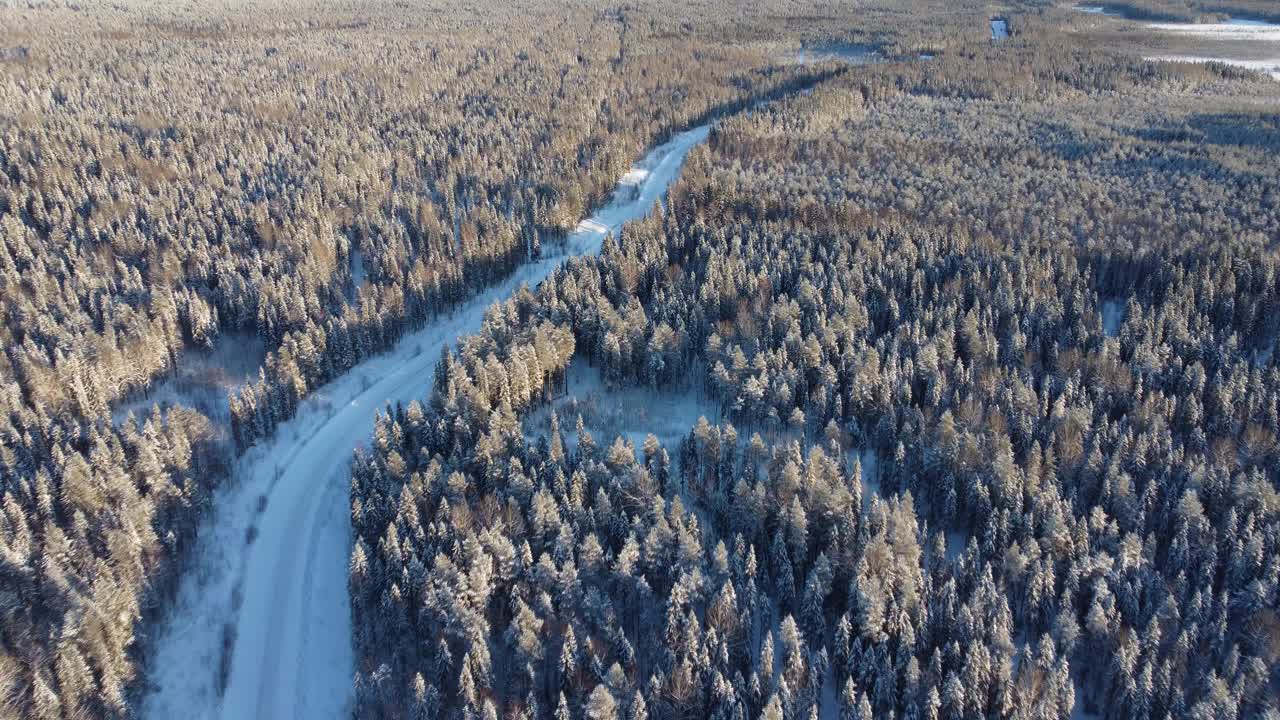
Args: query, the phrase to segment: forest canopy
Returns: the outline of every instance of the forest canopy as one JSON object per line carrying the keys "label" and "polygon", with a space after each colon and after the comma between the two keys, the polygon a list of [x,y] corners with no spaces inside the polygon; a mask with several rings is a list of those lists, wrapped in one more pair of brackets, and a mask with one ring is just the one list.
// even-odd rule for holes
{"label": "forest canopy", "polygon": [[[362,717],[1059,718],[1273,717],[1277,711],[1278,463],[1280,380],[1275,358],[1277,152],[1273,113],[1252,106],[1257,77],[1189,66],[1153,66],[1085,48],[1030,42],[917,62],[850,68],[812,90],[720,122],[706,147],[694,150],[661,215],[629,226],[600,252],[492,311],[485,330],[440,361],[431,397],[385,414],[353,466],[351,588],[358,651],[357,714]],[[556,397],[569,352],[551,369],[551,383],[525,381],[527,364],[507,355],[550,324],[573,332],[572,355],[597,367],[611,387],[683,387],[715,397],[718,408],[674,444],[599,434],[581,418],[551,416],[548,436],[521,423],[529,407]]]}
{"label": "forest canopy", "polygon": [[[336,3],[272,0],[180,5],[142,0],[105,4],[34,0],[0,10],[0,717],[125,718],[139,715],[157,620],[169,612],[219,491],[237,485],[248,458],[320,388],[535,261],[552,257],[644,151],[688,128],[712,125],[653,214],[609,234],[597,255],[564,261],[545,281],[493,305],[480,330],[445,349],[420,401],[386,408],[351,461],[349,580],[355,671],[351,714],[361,718],[743,719],[1280,718],[1280,367],[1276,241],[1280,236],[1280,86],[1260,73],[1217,63],[1146,62],[1142,48],[1166,42],[1145,26],[1107,26],[1067,4],[702,2]],[[593,426],[591,415],[561,415],[576,366],[597,373],[603,393],[689,393],[707,408],[675,441]],[[1274,18],[1263,1],[1136,0],[1104,6],[1132,22]]]}

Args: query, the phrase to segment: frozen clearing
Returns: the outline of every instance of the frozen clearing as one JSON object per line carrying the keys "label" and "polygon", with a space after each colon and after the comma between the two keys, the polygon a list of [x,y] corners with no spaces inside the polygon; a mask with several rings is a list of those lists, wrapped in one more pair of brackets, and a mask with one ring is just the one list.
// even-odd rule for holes
{"label": "frozen clearing", "polygon": [[1144,58],[1153,61],[1169,61],[1202,63],[1217,62],[1262,72],[1280,81],[1280,25],[1256,20],[1234,18],[1225,22],[1201,24],[1189,23],[1149,23],[1146,27],[1179,37],[1236,43],[1252,43],[1256,47],[1266,44],[1274,48],[1276,54],[1268,58],[1229,57],[1214,55],[1182,54],[1151,56]]}
{"label": "frozen clearing", "polygon": [[1269,42],[1280,41],[1280,25],[1258,21],[1238,19],[1232,19],[1222,23],[1149,23],[1145,27],[1171,34],[1214,39],[1240,41],[1258,41]]}
{"label": "frozen clearing", "polygon": [[584,429],[591,433],[596,444],[609,447],[619,435],[632,443],[639,454],[648,435],[653,434],[674,458],[678,446],[703,416],[713,424],[719,420],[718,403],[698,387],[682,387],[678,384],[670,387],[656,388],[626,386],[615,389],[608,387],[599,369],[591,366],[580,356],[574,356],[567,371],[568,393],[527,415],[524,421],[525,432],[529,437],[550,436],[550,412],[556,411],[566,444],[575,448],[579,439],[575,435],[576,417],[583,416]]}
{"label": "frozen clearing", "polygon": [[405,402],[427,395],[441,347],[479,329],[485,309],[523,286],[537,284],[570,256],[596,253],[606,233],[648,213],[677,175],[690,148],[708,138],[709,125],[680,133],[638,162],[610,204],[582,223],[566,241],[564,254],[535,261],[445,316],[404,337],[392,351],[365,361],[340,378],[315,391],[291,421],[280,426],[274,438],[251,449],[238,462],[235,482],[219,493],[197,550],[198,569],[184,577],[176,605],[152,641],[148,689],[142,715],[159,720],[338,718],[348,716],[354,672],[349,603],[346,584],[350,537],[348,477],[350,456],[372,430],[374,415],[388,403]]}
{"label": "frozen clearing", "polygon": [[1101,312],[1103,327],[1105,334],[1110,337],[1117,337],[1125,315],[1125,304],[1123,300],[1115,299],[1104,300],[1102,305]]}
{"label": "frozen clearing", "polygon": [[352,280],[350,292],[348,294],[348,300],[354,302],[360,291],[367,283],[366,270],[365,270],[363,254],[358,250],[353,250],[350,254],[350,271]]}
{"label": "frozen clearing", "polygon": [[1074,702],[1069,720],[1099,720],[1100,716],[1095,712],[1090,711],[1085,708],[1084,692],[1077,681],[1074,688]]}
{"label": "frozen clearing", "polygon": [[265,345],[261,339],[249,334],[225,333],[216,339],[212,349],[194,348],[182,352],[173,371],[157,380],[146,391],[119,404],[112,411],[113,422],[120,425],[132,412],[141,423],[155,406],[165,409],[174,404],[181,404],[199,411],[207,417],[224,426],[230,423],[227,396],[230,391],[256,379],[266,355]]}
{"label": "frozen clearing", "polygon": [[1102,6],[1075,6],[1074,9],[1085,13],[1103,15],[1113,17],[1123,17],[1123,14],[1110,10],[1106,7]]}
{"label": "frozen clearing", "polygon": [[[1145,23],[1143,27],[1183,40],[1203,40],[1211,46],[1207,51],[1176,52],[1169,54],[1145,56],[1144,60],[1153,61],[1204,63],[1216,62],[1262,72],[1280,81],[1280,24],[1245,18],[1230,18],[1223,22],[1213,23],[1185,23],[1167,22]],[[1074,6],[1075,11],[1123,19],[1125,15],[1106,6]],[[1274,54],[1269,53],[1267,48],[1274,49]],[[1220,54],[1225,50],[1231,56]]]}
{"label": "frozen clearing", "polygon": [[842,43],[816,46],[807,48],[803,46],[798,49],[796,57],[796,63],[802,65],[827,61],[841,61],[853,64],[866,64],[875,62],[882,57],[874,46]]}
{"label": "frozen clearing", "polygon": [[1215,62],[1262,72],[1276,80],[1280,80],[1280,57],[1262,60],[1243,60],[1220,57],[1213,57],[1189,55],[1169,55],[1165,56],[1146,56],[1144,60],[1160,62],[1174,62],[1207,63]]}

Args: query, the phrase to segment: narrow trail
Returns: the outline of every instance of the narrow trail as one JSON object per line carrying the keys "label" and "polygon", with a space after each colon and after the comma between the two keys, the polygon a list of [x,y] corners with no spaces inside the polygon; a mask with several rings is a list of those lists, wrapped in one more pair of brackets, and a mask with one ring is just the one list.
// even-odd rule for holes
{"label": "narrow trail", "polygon": [[[177,605],[156,638],[143,717],[157,719],[339,718],[349,714],[354,666],[346,576],[351,533],[347,484],[350,455],[370,434],[376,413],[390,403],[404,403],[427,395],[441,348],[480,328],[485,309],[526,285],[535,285],[570,257],[597,253],[606,234],[646,214],[674,180],[691,148],[708,137],[709,124],[679,134],[650,152],[620,180],[612,202],[581,223],[567,240],[565,253],[526,264],[504,282],[487,289],[449,314],[402,338],[392,350],[364,362],[311,395],[293,420],[280,426],[274,438],[248,451],[239,461],[236,485],[219,494],[197,551],[202,566],[183,580]],[[225,692],[218,696],[220,670],[225,672]]]}

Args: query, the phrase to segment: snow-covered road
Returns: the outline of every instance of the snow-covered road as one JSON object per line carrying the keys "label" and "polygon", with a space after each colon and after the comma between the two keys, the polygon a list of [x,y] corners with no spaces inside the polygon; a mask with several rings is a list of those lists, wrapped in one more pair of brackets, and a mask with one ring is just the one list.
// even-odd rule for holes
{"label": "snow-covered road", "polygon": [[[483,292],[448,316],[404,337],[391,352],[369,359],[311,395],[293,420],[281,426],[274,438],[250,450],[240,459],[234,485],[219,493],[197,550],[198,570],[184,578],[177,603],[152,646],[143,716],[160,720],[335,718],[348,716],[354,670],[346,577],[350,540],[348,476],[351,453],[370,434],[375,414],[389,403],[409,401],[427,394],[442,346],[478,329],[486,308],[526,284],[537,284],[570,256],[597,252],[606,233],[648,212],[677,175],[690,148],[708,138],[709,125],[683,132],[650,152],[620,182],[612,202],[581,224],[568,240],[566,254],[524,265],[508,280]],[[219,699],[220,676],[225,679],[225,690]]]}

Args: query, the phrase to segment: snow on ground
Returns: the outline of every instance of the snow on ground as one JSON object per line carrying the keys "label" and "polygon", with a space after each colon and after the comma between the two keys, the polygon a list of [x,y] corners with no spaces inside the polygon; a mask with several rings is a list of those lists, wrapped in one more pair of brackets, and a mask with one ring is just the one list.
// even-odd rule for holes
{"label": "snow on ground", "polygon": [[863,491],[863,507],[869,507],[872,496],[878,496],[883,500],[887,500],[881,490],[879,461],[877,452],[873,449],[865,449],[853,448],[848,451],[847,463],[851,466],[855,460],[859,461],[861,466]]}
{"label": "snow on ground", "polygon": [[1077,681],[1074,688],[1074,702],[1069,720],[1100,720],[1100,715],[1095,712],[1091,712],[1085,709],[1085,704],[1083,690]]}
{"label": "snow on ground", "polygon": [[1265,42],[1280,41],[1280,25],[1259,21],[1239,19],[1232,19],[1221,23],[1148,23],[1145,27],[1170,34],[1215,39],[1239,41],[1261,41]]}
{"label": "snow on ground", "polygon": [[659,388],[633,387],[609,388],[599,370],[591,366],[582,356],[574,356],[567,371],[568,391],[562,396],[530,413],[524,420],[525,433],[531,437],[549,437],[551,411],[557,412],[565,442],[575,448],[578,441],[575,431],[577,415],[582,414],[585,429],[589,431],[597,445],[609,447],[618,435],[633,443],[639,457],[647,435],[652,434],[666,447],[674,461],[677,447],[703,416],[714,424],[719,420],[718,403],[694,383],[685,383]]}
{"label": "snow on ground", "polygon": [[[1230,18],[1223,22],[1213,23],[1187,23],[1167,22],[1145,23],[1145,28],[1163,33],[1173,38],[1189,41],[1201,40],[1210,43],[1213,47],[1196,51],[1147,56],[1143,59],[1150,61],[1205,63],[1217,62],[1262,72],[1280,81],[1280,24],[1245,18]],[[1105,6],[1082,6],[1073,7],[1077,11],[1124,19],[1124,14]],[[1266,51],[1268,47],[1275,49],[1273,55]]]}
{"label": "snow on ground", "polygon": [[1123,300],[1119,299],[1108,299],[1103,302],[1101,310],[1101,315],[1103,327],[1105,334],[1110,337],[1117,337],[1125,316],[1125,304]]}
{"label": "snow on ground", "polygon": [[1007,20],[1000,18],[993,18],[990,20],[991,36],[991,40],[996,41],[1009,38],[1009,33]]}
{"label": "snow on ground", "polygon": [[945,534],[946,545],[945,554],[946,560],[953,563],[963,554],[967,547],[968,543],[968,538],[966,534],[956,531],[948,530]]}
{"label": "snow on ground", "polygon": [[[441,347],[479,329],[485,309],[522,287],[540,282],[569,256],[597,252],[606,233],[647,213],[675,178],[690,148],[708,138],[709,125],[678,134],[648,154],[630,175],[633,187],[616,192],[613,201],[579,226],[566,241],[564,255],[547,257],[521,267],[512,277],[401,340],[390,352],[371,358],[311,395],[293,420],[280,426],[274,438],[251,449],[237,462],[236,481],[219,493],[197,550],[198,569],[184,577],[177,602],[153,640],[143,717],[161,720],[336,718],[349,716],[354,667],[346,577],[350,542],[348,479],[350,456],[372,430],[375,414],[389,403],[406,402],[427,395]],[[220,675],[225,675],[225,690],[219,698]]]}
{"label": "snow on ground", "polygon": [[835,60],[855,64],[866,64],[875,62],[881,59],[881,55],[875,47],[868,45],[863,45],[844,43],[838,43],[808,47],[800,46],[795,57],[796,64],[803,65]]}
{"label": "snow on ground", "polygon": [[1255,367],[1264,368],[1269,364],[1273,355],[1275,344],[1274,338],[1268,346],[1260,350],[1255,351],[1252,358],[1252,361]]}
{"label": "snow on ground", "polygon": [[152,383],[145,393],[135,395],[116,406],[112,411],[113,422],[118,424],[124,421],[131,411],[140,423],[156,405],[163,409],[175,404],[181,404],[195,409],[211,419],[221,422],[229,419],[228,392],[246,383],[257,379],[259,369],[266,356],[266,348],[262,340],[250,334],[225,333],[216,340],[212,349],[195,348],[184,351],[179,357],[175,368],[168,374]]}
{"label": "snow on ground", "polygon": [[1121,13],[1116,12],[1104,6],[1073,6],[1075,10],[1091,14],[1103,15],[1113,17],[1124,17]]}
{"label": "snow on ground", "polygon": [[[847,461],[851,466],[854,460],[860,461],[862,470],[863,498],[863,508],[869,507],[873,496],[885,501],[889,499],[883,492],[881,484],[881,469],[878,454],[874,449],[864,449],[853,448],[848,451]],[[945,555],[948,562],[954,562],[964,551],[968,542],[967,534],[949,530],[945,533],[946,547]],[[917,517],[923,517],[925,510],[923,497],[915,496]]]}
{"label": "snow on ground", "polygon": [[1255,27],[1280,29],[1280,24],[1278,24],[1262,20],[1239,18],[1229,18],[1225,24],[1240,27]]}
{"label": "snow on ground", "polygon": [[1220,57],[1212,57],[1192,55],[1165,55],[1161,56],[1145,56],[1144,60],[1160,62],[1176,62],[1205,63],[1216,62],[1262,72],[1276,80],[1280,80],[1280,57],[1261,60],[1245,60]]}
{"label": "snow on ground", "polygon": [[1220,23],[1148,23],[1146,27],[1177,37],[1234,43],[1252,43],[1256,48],[1264,44],[1275,49],[1276,54],[1266,58],[1215,55],[1177,54],[1145,57],[1151,61],[1169,61],[1202,63],[1217,62],[1262,72],[1280,81],[1280,24],[1240,18],[1233,18]]}
{"label": "snow on ground", "polygon": [[352,286],[348,296],[350,301],[354,301],[358,295],[359,291],[367,282],[367,276],[364,264],[363,254],[358,250],[353,250],[350,254],[350,270],[352,281]]}

